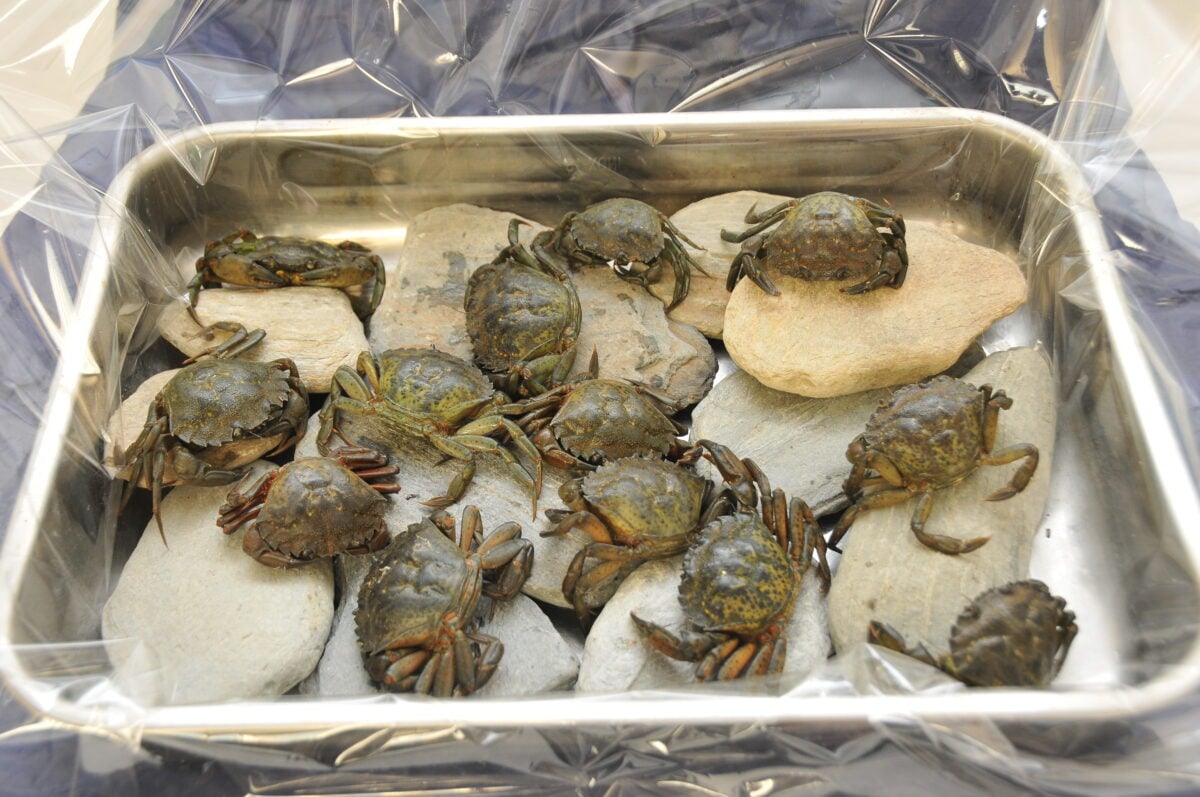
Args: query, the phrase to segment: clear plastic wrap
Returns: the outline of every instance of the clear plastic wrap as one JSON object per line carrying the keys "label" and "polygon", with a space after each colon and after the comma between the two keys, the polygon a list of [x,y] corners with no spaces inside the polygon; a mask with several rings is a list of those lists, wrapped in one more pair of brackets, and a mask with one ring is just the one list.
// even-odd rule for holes
{"label": "clear plastic wrap", "polygon": [[[13,512],[0,564],[6,624],[0,663],[14,690],[0,701],[3,793],[419,793],[474,789],[548,793],[925,793],[1186,794],[1198,789],[1197,693],[1196,436],[1200,371],[1195,365],[1196,201],[1168,177],[1195,154],[1187,136],[1167,136],[1189,102],[1196,16],[1173,5],[1071,0],[1001,4],[902,1],[573,3],[195,2],[93,2],[62,11],[20,5],[1,41],[22,41],[0,71],[0,187],[5,265],[0,449],[7,454],[0,490]],[[986,351],[1034,343],[1052,359],[1059,389],[1060,463],[1031,568],[1082,605],[1080,642],[1063,684],[1045,692],[968,694],[913,662],[864,646],[799,683],[773,682],[762,692],[731,689],[500,701],[398,702],[392,698],[201,705],[174,714],[131,700],[110,684],[109,644],[99,641],[100,611],[140,530],[119,529],[99,445],[110,410],[146,375],[179,358],[157,343],[157,314],[180,297],[185,256],[240,217],[315,231],[321,214],[353,231],[403,229],[415,212],[452,201],[492,201],[546,223],[580,201],[636,191],[672,206],[742,187],[777,190],[826,184],[786,170],[820,163],[852,185],[890,186],[889,198],[1018,257],[1031,285],[1029,308],[984,335]],[[54,72],[88,99],[80,111],[60,108],[27,76]],[[801,152],[790,126],[846,148]],[[603,114],[744,111],[683,119]],[[1137,48],[1112,33],[1135,23],[1147,32]],[[741,160],[704,154],[724,139]]]}

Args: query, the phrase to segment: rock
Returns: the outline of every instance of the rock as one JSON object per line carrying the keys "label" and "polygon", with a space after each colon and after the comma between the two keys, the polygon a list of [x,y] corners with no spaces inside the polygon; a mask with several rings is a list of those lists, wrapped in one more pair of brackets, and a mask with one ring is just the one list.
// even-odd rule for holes
{"label": "rock", "polygon": [[[470,341],[466,333],[463,305],[467,280],[474,269],[490,261],[507,242],[507,227],[513,215],[460,203],[430,210],[415,217],[394,273],[389,272],[387,292],[371,323],[370,342],[376,351],[403,346],[434,346],[468,360],[472,357]],[[584,313],[574,373],[585,371],[594,345],[599,351],[601,375],[644,382],[686,403],[695,403],[709,389],[716,370],[715,356],[706,340],[691,328],[668,322],[660,302],[635,285],[623,282],[604,268],[584,268],[572,274]],[[521,238],[527,243],[544,227],[534,224],[522,227]]]}
{"label": "rock", "polygon": [[[576,687],[579,692],[615,692],[631,690],[690,687],[694,685],[694,664],[674,660],[649,647],[629,616],[633,610],[641,617],[676,630],[686,623],[678,599],[682,556],[646,562],[629,576],[597,617],[587,638]],[[820,579],[812,577],[806,579],[787,629],[788,653],[783,673],[790,681],[801,679],[826,660],[830,647],[826,623],[825,601],[820,592]]]}
{"label": "rock", "polygon": [[[712,391],[693,411],[692,441],[708,438],[729,445],[738,456],[751,459],[762,468],[774,487],[782,488],[789,496],[804,499],[819,517],[839,510],[849,505],[841,486],[851,469],[845,455],[846,448],[863,430],[867,421],[888,391],[879,389],[828,399],[806,398],[765,387],[746,372],[738,370],[719,382]],[[706,460],[702,467],[709,478],[720,479],[715,469]]]}
{"label": "rock", "polygon": [[[329,632],[334,605],[332,568],[327,560],[289,571],[265,567],[241,551],[241,531],[225,536],[214,523],[230,487],[176,487],[162,501],[162,515],[169,547],[163,545],[153,521],[148,524],[102,613],[102,633],[115,668],[114,681],[142,705],[200,703],[273,697],[286,693],[315,668]],[[253,467],[256,474],[270,469],[261,462]]]}
{"label": "rock", "polygon": [[1026,284],[1017,264],[1004,254],[966,242],[933,223],[908,219],[906,236],[910,265],[902,289],[883,287],[860,296],[840,293],[840,283],[807,281],[772,275],[783,295],[770,297],[746,278],[739,282],[730,298],[725,317],[724,341],[732,359],[761,382],[776,389],[813,397],[831,397],[892,385],[910,383],[950,367],[976,337],[995,321],[1011,313],[1026,300]]}
{"label": "rock", "polygon": [[[568,689],[574,680],[578,669],[578,656],[534,601],[519,594],[512,602],[498,604],[494,618],[482,627],[483,632],[500,638],[505,648],[504,656],[492,678],[477,694],[495,696],[516,696]],[[341,580],[343,600],[337,610],[333,630],[317,669],[300,687],[301,693],[328,697],[341,697],[373,694],[378,691],[367,676],[357,638],[354,616],[358,603],[358,591],[370,565],[371,556],[338,557],[338,569]]]}
{"label": "rock", "polygon": [[[550,466],[544,469],[542,493],[538,503],[538,519],[531,519],[531,495],[496,455],[480,454],[477,459],[477,471],[463,498],[448,511],[458,516],[465,505],[474,504],[480,509],[485,529],[490,530],[504,522],[515,521],[522,526],[524,538],[533,542],[535,548],[534,565],[522,591],[535,598],[562,607],[570,606],[561,593],[562,579],[580,544],[568,537],[541,537],[539,532],[551,527],[544,510],[566,508],[558,496],[558,487],[572,475]],[[351,440],[391,453],[391,462],[400,468],[397,478],[403,489],[391,497],[386,520],[393,533],[417,522],[433,511],[419,502],[443,495],[450,482],[461,470],[461,462],[450,460],[426,442],[386,434],[371,425],[356,421],[340,414],[341,430]],[[321,422],[315,415],[310,421],[308,432],[297,446],[296,457],[319,456],[315,440]]]}
{"label": "rock", "polygon": [[960,537],[991,535],[990,541],[973,552],[957,556],[943,555],[917,542],[909,527],[916,500],[862,513],[844,538],[842,555],[829,598],[831,632],[838,652],[844,652],[865,640],[868,623],[874,619],[888,623],[903,635],[911,647],[923,642],[934,655],[947,651],[949,632],[961,610],[984,590],[1027,577],[1031,545],[1043,516],[1052,471],[1055,436],[1055,392],[1053,376],[1042,354],[1031,349],[1015,349],[991,355],[966,375],[966,382],[1003,388],[1013,400],[1012,408],[1001,412],[995,449],[1026,442],[1035,444],[1041,453],[1038,466],[1027,489],[1006,501],[988,502],[981,499],[1008,482],[1018,463],[995,467],[982,466],[960,483],[934,492],[933,512],[925,527],[927,532]]}
{"label": "rock", "polygon": [[159,392],[180,369],[171,369],[150,376],[129,396],[123,401],[118,409],[111,417],[106,428],[106,432],[103,463],[111,474],[115,476],[120,468],[116,464],[118,450],[122,454],[140,435],[145,426],[150,408]]}
{"label": "rock", "polygon": [[[290,358],[295,362],[305,386],[310,392],[328,392],[333,374],[340,365],[347,365],[353,368],[360,353],[368,348],[362,323],[354,313],[348,296],[340,290],[330,288],[290,287],[274,289],[220,288],[201,291],[196,313],[206,325],[219,321],[243,324],[248,330],[260,328],[267,332],[265,340],[238,357],[249,361],[266,362],[281,358]],[[227,338],[229,333],[217,330],[209,337],[199,334],[201,327],[194,323],[182,302],[169,305],[162,314],[159,325],[163,338],[190,357]]]}

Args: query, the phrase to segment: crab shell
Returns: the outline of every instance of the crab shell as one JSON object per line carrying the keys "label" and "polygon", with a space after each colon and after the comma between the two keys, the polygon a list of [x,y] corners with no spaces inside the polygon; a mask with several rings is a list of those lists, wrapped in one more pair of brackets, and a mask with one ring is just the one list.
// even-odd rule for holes
{"label": "crab shell", "polygon": [[799,580],[792,564],[775,537],[756,514],[738,513],[713,520],[703,528],[684,556],[679,596],[686,620],[699,629],[708,632],[725,632],[747,637],[766,629],[774,619],[785,613],[796,600]]}
{"label": "crab shell", "polygon": [[676,441],[676,429],[673,423],[633,387],[625,383],[611,380],[591,379],[579,383],[566,397],[549,425],[560,445],[571,454],[590,462],[609,461],[637,455],[662,457],[667,455]]}
{"label": "crab shell", "polygon": [[664,247],[664,234],[658,211],[643,202],[627,198],[614,198],[592,205],[572,218],[568,225],[568,233],[574,240],[578,248],[596,256],[622,264],[634,262],[649,263],[659,257]]}
{"label": "crab shell", "polygon": [[707,480],[692,471],[663,460],[629,457],[603,466],[583,477],[580,484],[583,497],[589,510],[602,520],[618,542],[629,545],[646,538],[666,539],[684,536],[693,529],[702,513]]}
{"label": "crab shell", "polygon": [[854,197],[835,192],[820,192],[802,198],[765,240],[759,258],[764,269],[809,280],[839,280],[865,277],[875,273],[885,242]]}
{"label": "crab shell", "polygon": [[316,457],[296,460],[280,468],[255,523],[256,534],[272,549],[300,559],[328,558],[354,548],[364,546],[386,527],[384,517],[388,500],[352,471],[330,458]]}
{"label": "crab shell", "polygon": [[406,533],[396,538],[369,571],[359,590],[359,604],[355,614],[357,634],[364,656],[369,657],[393,647],[397,640],[427,637],[432,644],[446,614],[453,612],[465,622],[474,615],[475,601],[463,606],[463,595],[478,595],[483,571],[469,567],[461,550],[427,519],[409,526]]}
{"label": "crab shell", "polygon": [[382,260],[365,247],[352,241],[334,245],[321,241],[293,236],[262,236],[239,240],[222,240],[207,244],[204,255],[197,263],[197,268],[210,270],[220,280],[235,284],[274,287],[278,282],[264,282],[254,276],[249,265],[258,263],[287,284],[304,286],[308,274],[316,269],[334,272],[320,279],[320,285],[327,287],[348,287],[364,283],[384,271]]}
{"label": "crab shell", "polygon": [[403,407],[435,418],[446,419],[451,409],[466,402],[480,400],[494,394],[494,386],[477,367],[451,354],[430,348],[395,348],[379,354],[379,390],[382,396]]}
{"label": "crab shell", "polygon": [[983,391],[954,377],[940,376],[928,382],[905,386],[894,393],[888,403],[880,407],[868,421],[864,438],[866,448],[885,455],[908,481],[920,479],[935,485],[948,485],[960,480],[975,469],[983,444],[985,409]]}

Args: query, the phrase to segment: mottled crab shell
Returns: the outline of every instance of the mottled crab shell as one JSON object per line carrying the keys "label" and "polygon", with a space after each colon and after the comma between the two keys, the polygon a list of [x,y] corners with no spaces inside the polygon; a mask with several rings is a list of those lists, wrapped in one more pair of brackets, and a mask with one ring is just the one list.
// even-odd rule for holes
{"label": "mottled crab shell", "polygon": [[550,424],[553,434],[563,448],[577,457],[592,462],[610,461],[636,455],[666,456],[677,438],[674,424],[633,387],[625,383],[601,379],[591,379],[579,383],[565,399]]}
{"label": "mottled crab shell", "polygon": [[187,366],[169,381],[160,394],[165,404],[171,435],[184,443],[204,447],[217,446],[231,441],[245,433],[256,429],[275,417],[293,393],[288,378],[289,372],[275,363],[258,363],[235,360],[205,359]]}
{"label": "mottled crab shell", "polygon": [[664,235],[658,211],[643,202],[626,198],[614,198],[592,205],[575,216],[570,223],[569,233],[579,248],[594,255],[623,264],[631,262],[650,263],[660,255],[664,247]]}
{"label": "mottled crab shell", "polygon": [[434,637],[446,613],[455,609],[461,618],[471,618],[475,606],[458,606],[459,599],[466,592],[469,580],[481,578],[481,571],[469,568],[460,549],[426,518],[421,523],[410,525],[405,533],[397,536],[372,565],[359,590],[359,603],[355,616],[358,639],[365,655],[370,656],[394,647],[398,640]]}
{"label": "mottled crab shell", "polygon": [[632,544],[645,537],[670,538],[685,535],[693,529],[701,515],[707,480],[695,473],[673,463],[662,460],[631,457],[602,466],[582,479],[582,492],[588,506],[607,526],[619,543]]}
{"label": "mottled crab shell", "polygon": [[474,271],[469,280],[465,299],[466,325],[476,359],[488,370],[501,372],[527,360],[533,351],[558,351],[557,344],[567,335],[573,336],[576,330],[569,287],[553,275],[506,258],[498,263],[485,264]]}
{"label": "mottled crab shell", "polygon": [[476,366],[451,354],[428,348],[399,348],[386,351],[379,355],[380,393],[389,400],[408,409],[437,418],[447,418],[449,411],[456,406],[490,396],[494,391],[493,385]]}
{"label": "mottled crab shell", "polygon": [[352,471],[332,459],[318,457],[294,460],[280,468],[255,523],[256,532],[268,546],[285,554],[305,558],[328,558],[369,542],[383,527],[388,500]]}
{"label": "mottled crab shell", "polygon": [[1039,686],[1048,684],[1056,675],[1064,626],[1073,623],[1073,613],[1067,612],[1063,598],[1052,595],[1044,583],[1032,579],[1008,584],[987,591],[976,598],[959,616],[951,632],[950,649],[951,666],[956,677],[968,684],[978,686]]}
{"label": "mottled crab shell", "polygon": [[748,636],[763,629],[795,601],[798,580],[790,561],[774,536],[756,514],[738,513],[716,519],[705,526],[685,554],[679,592],[680,600],[686,619],[702,631],[725,632]]}
{"label": "mottled crab shell", "polygon": [[884,454],[908,480],[922,479],[941,485],[953,483],[968,474],[976,467],[983,443],[984,397],[981,389],[953,377],[939,376],[927,382],[902,387],[870,417],[864,437],[867,448]]}
{"label": "mottled crab shell", "polygon": [[765,269],[773,269],[785,275],[812,280],[829,280],[864,277],[873,273],[881,255],[884,240],[854,197],[835,192],[821,192],[804,197],[771,232],[763,245],[759,258]]}

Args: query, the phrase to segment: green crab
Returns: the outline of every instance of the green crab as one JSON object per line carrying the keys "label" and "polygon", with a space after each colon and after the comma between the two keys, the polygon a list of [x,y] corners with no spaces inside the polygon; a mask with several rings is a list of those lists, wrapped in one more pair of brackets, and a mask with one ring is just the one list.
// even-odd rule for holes
{"label": "green crab", "polygon": [[341,554],[367,554],[383,548],[390,540],[384,516],[387,502],[383,495],[400,491],[394,478],[399,468],[389,465],[386,455],[366,447],[342,447],[333,456],[296,459],[248,484],[244,480],[228,495],[226,503],[220,507],[217,523],[227,535],[248,522],[252,523],[243,534],[243,550],[265,566],[284,568],[299,566]]}
{"label": "green crab", "polygon": [[481,539],[482,521],[478,508],[469,505],[464,510],[456,544],[453,518],[440,509],[396,538],[376,559],[360,587],[355,618],[357,635],[367,671],[373,681],[388,691],[448,696],[469,695],[486,684],[502,659],[504,647],[498,638],[479,632],[477,610],[481,597],[510,601],[522,587],[532,563],[533,549],[529,541],[521,539],[521,526],[509,521]]}
{"label": "green crab", "polygon": [[[772,674],[782,671],[786,658],[785,630],[816,551],[818,574],[827,590],[830,578],[822,533],[807,505],[797,497],[789,503],[782,490],[772,490],[765,474],[750,460],[741,460],[739,483],[756,485],[762,506],[755,512],[752,489],[739,497],[740,511],[712,520],[699,531],[684,555],[679,600],[689,627],[676,633],[631,613],[631,618],[652,647],[671,658],[696,663],[696,682]],[[734,457],[727,464],[739,465]]]}
{"label": "green crab", "polygon": [[1066,609],[1065,599],[1053,595],[1042,581],[1024,579],[985,591],[964,608],[950,632],[950,652],[933,657],[923,645],[909,650],[900,635],[884,623],[871,621],[867,641],[905,654],[938,668],[969,686],[1047,686],[1061,669],[1077,631],[1074,613]]}
{"label": "green crab", "polygon": [[536,236],[531,246],[533,254],[564,273],[573,265],[609,265],[620,278],[645,287],[659,279],[662,259],[672,267],[676,281],[668,312],[685,299],[690,286],[690,267],[702,271],[682,246],[686,243],[697,250],[702,249],[687,237],[662,213],[643,202],[629,198],[614,198],[591,205],[582,212],[566,214],[557,226]]}
{"label": "green crab", "polygon": [[195,307],[202,287],[218,287],[223,283],[262,288],[290,286],[310,286],[342,288],[360,285],[373,281],[372,292],[364,299],[350,296],[356,312],[361,319],[370,316],[378,306],[384,294],[386,275],[382,259],[362,245],[352,241],[344,241],[336,245],[300,237],[257,236],[245,228],[207,244],[203,256],[196,261],[196,274],[188,284],[188,310],[196,321]]}
{"label": "green crab", "polygon": [[[985,500],[996,501],[1013,497],[1028,485],[1040,460],[1037,447],[1031,444],[1018,444],[993,452],[1001,409],[1008,409],[1013,401],[1002,391],[987,385],[978,388],[955,377],[939,376],[927,381],[902,387],[880,406],[867,422],[866,431],[851,443],[845,455],[854,466],[843,488],[854,503],[844,513],[830,537],[829,546],[835,547],[862,511],[899,504],[918,494],[919,500],[911,520],[911,531],[922,544],[947,555],[970,553],[987,542],[989,536],[964,540],[923,531],[932,510],[934,491],[961,481],[982,465],[1001,465],[1024,459],[1007,486],[996,491]],[[874,471],[876,475],[867,479],[867,471]]]}
{"label": "green crab", "polygon": [[[789,200],[759,214],[752,206],[744,219],[751,227],[739,233],[722,230],[721,236],[724,241],[744,244],[733,261],[727,279],[727,289],[731,291],[743,276],[747,276],[766,293],[777,296],[781,294],[767,271],[809,280],[863,280],[840,290],[849,294],[860,294],[884,285],[901,288],[909,265],[905,242],[905,224],[900,214],[868,200],[835,192],[821,192],[797,199]],[[775,230],[763,232],[776,224]]]}
{"label": "green crab", "polygon": [[532,256],[517,237],[520,220],[514,218],[509,227],[509,245],[492,261],[474,271],[469,279],[465,296],[466,326],[477,362],[485,372],[492,374],[498,388],[512,396],[540,394],[564,381],[574,362],[575,348],[581,325],[581,308],[573,283],[567,275]]}
{"label": "green crab", "polygon": [[[342,365],[335,371],[329,396],[319,415],[321,424],[317,440],[319,449],[327,455],[330,441],[339,427],[339,416],[344,414],[377,422],[381,439],[370,441],[383,447],[399,445],[413,437],[425,439],[440,452],[465,463],[442,496],[424,501],[424,505],[443,509],[462,497],[475,473],[474,458],[479,451],[501,456],[513,475],[532,492],[534,512],[542,481],[542,458],[520,427],[506,416],[525,413],[524,405],[510,403],[474,365],[434,348],[395,348],[376,355],[366,351],[359,355],[356,371]],[[493,435],[505,436],[535,464],[535,471],[532,475]]]}

